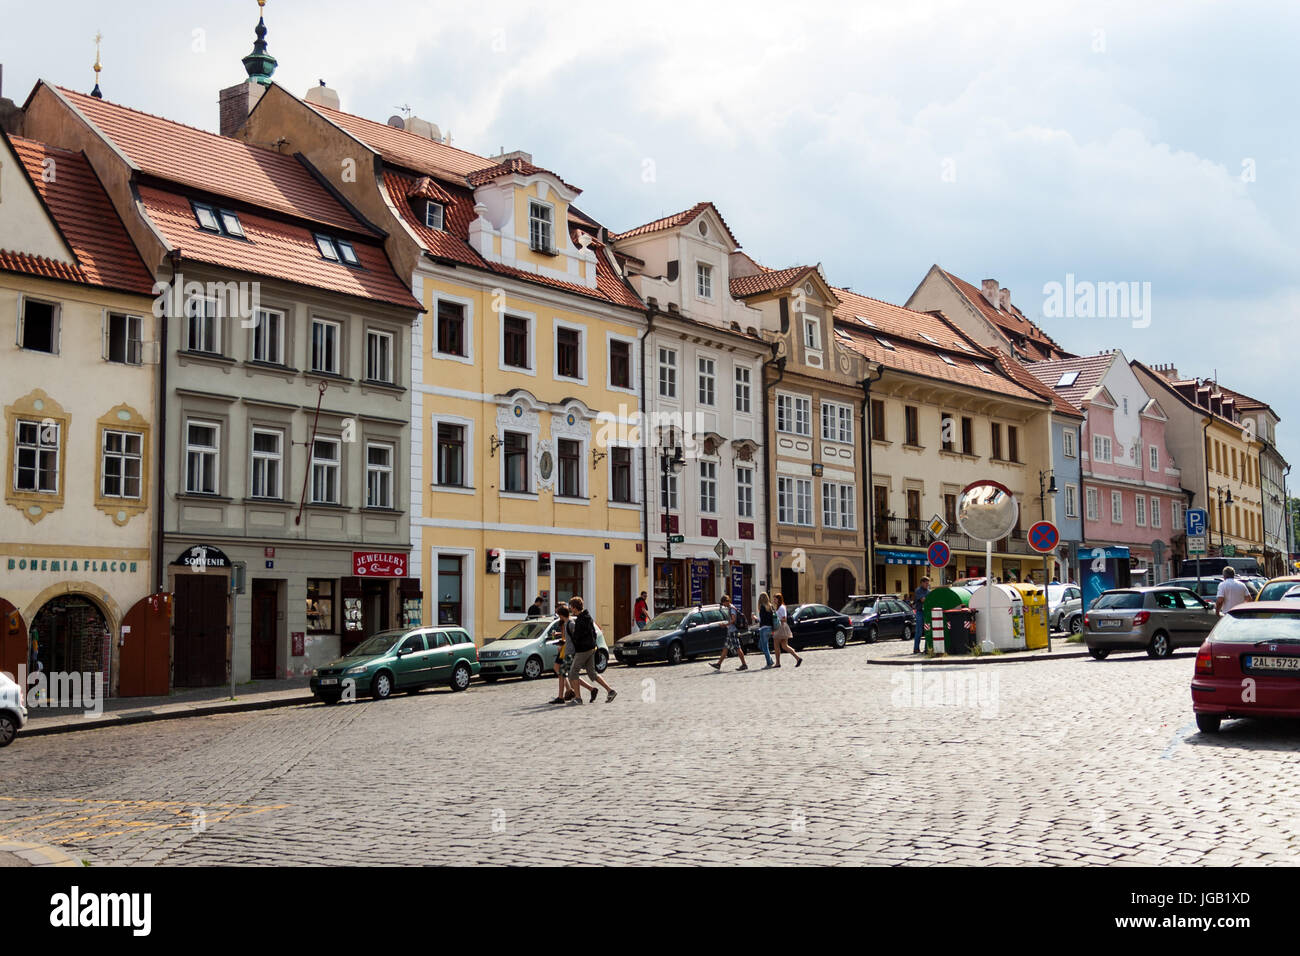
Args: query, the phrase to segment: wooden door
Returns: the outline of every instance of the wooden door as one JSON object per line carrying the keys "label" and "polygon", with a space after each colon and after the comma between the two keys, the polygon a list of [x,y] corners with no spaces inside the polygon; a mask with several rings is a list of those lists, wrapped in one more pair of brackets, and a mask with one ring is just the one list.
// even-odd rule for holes
{"label": "wooden door", "polygon": [[171,658],[170,627],[171,623],[172,595],[164,593],[139,599],[123,619],[119,665],[119,682],[118,695],[124,697],[153,696],[166,696],[170,690]]}
{"label": "wooden door", "polygon": [[251,677],[255,680],[275,679],[276,675],[276,654],[277,632],[276,622],[278,589],[275,581],[254,580],[252,594],[251,649]]}
{"label": "wooden door", "polygon": [[220,686],[226,681],[228,603],[227,580],[224,576],[210,573],[179,574],[175,579],[174,684],[178,687]]}
{"label": "wooden door", "polygon": [[780,570],[781,592],[784,602],[788,607],[800,603],[799,588],[799,573],[789,568],[784,568]]}
{"label": "wooden door", "polygon": [[19,678],[18,665],[28,665],[29,650],[27,626],[16,607],[4,599],[0,597],[0,670],[11,674],[16,682]]}
{"label": "wooden door", "polygon": [[612,645],[616,640],[633,632],[633,619],[632,610],[634,598],[633,593],[633,567],[628,565],[614,565],[614,634],[606,636],[606,643]]}

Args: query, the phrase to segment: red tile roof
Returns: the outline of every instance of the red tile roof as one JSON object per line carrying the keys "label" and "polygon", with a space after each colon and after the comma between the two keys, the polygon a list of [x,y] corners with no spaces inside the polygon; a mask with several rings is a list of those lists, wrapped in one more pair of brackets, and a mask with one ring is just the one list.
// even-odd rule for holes
{"label": "red tile roof", "polygon": [[1014,357],[1007,356],[998,352],[998,367],[1020,384],[1051,402],[1055,413],[1074,418],[1082,418],[1083,414],[1074,404],[1042,382],[1033,374],[1029,365]]}
{"label": "red tile roof", "polygon": [[539,167],[520,157],[511,157],[503,162],[481,169],[470,172],[466,178],[469,184],[476,187],[507,175],[519,175],[526,176],[544,174],[553,177],[574,193],[580,193],[581,189],[566,182],[553,171]]}
{"label": "red tile roof", "polygon": [[796,284],[808,274],[816,271],[816,266],[803,265],[780,269],[769,269],[763,266],[763,271],[757,274],[737,277],[733,276],[730,280],[730,292],[733,297],[744,298],[788,288]]}
{"label": "red tile roof", "polygon": [[[1028,363],[1026,367],[1040,382],[1073,405],[1081,408],[1088,393],[1099,384],[1114,360],[1113,352],[1106,352],[1095,355]],[[1072,385],[1058,388],[1057,384],[1067,372],[1079,372]]]}
{"label": "red tile roof", "polygon": [[249,212],[239,213],[248,242],[200,229],[187,196],[143,185],[138,193],[149,216],[171,245],[180,250],[187,259],[347,295],[387,302],[400,307],[423,310],[403,280],[397,276],[381,245],[358,241],[352,243],[362,267],[353,267],[323,259],[310,228]]}
{"label": "red tile roof", "polygon": [[[8,269],[100,286],[116,290],[152,295],[154,277],[146,266],[96,175],[84,155],[19,137],[10,137],[14,150],[77,260],[75,267],[38,257],[11,253],[4,260]],[[44,163],[48,159],[54,161],[55,176],[47,182]]]}
{"label": "red tile roof", "polygon": [[722,224],[733,245],[738,249],[740,245],[730,228],[714,204],[708,200],[696,204],[688,209],[630,229],[620,233],[610,233],[610,240],[616,241],[672,228],[688,225],[707,209],[711,209]]}
{"label": "red tile roof", "polygon": [[142,170],[150,176],[339,229],[368,232],[295,157],[188,126],[59,87],[59,92]]}
{"label": "red tile roof", "polygon": [[1005,333],[1014,342],[1022,338],[1026,340],[1024,350],[1028,352],[1030,361],[1045,360],[1068,357],[1072,354],[1062,349],[1039,327],[1023,315],[1012,302],[1010,312],[991,306],[979,288],[944,270],[944,273],[964,296],[991,322]]}
{"label": "red tile roof", "polygon": [[[473,191],[466,186],[443,181],[439,184],[450,200],[444,205],[444,227],[441,231],[429,228],[411,201],[412,184],[418,181],[416,177],[390,169],[384,171],[384,183],[393,205],[433,256],[499,274],[640,310],[645,308],[635,293],[613,269],[600,242],[594,241],[589,245],[597,255],[597,287],[593,289],[576,283],[564,281],[491,262],[479,254],[468,242],[469,227],[475,218]],[[583,214],[576,222],[579,226],[591,221]]]}
{"label": "red tile roof", "polygon": [[497,165],[496,161],[447,145],[434,142],[414,133],[317,104],[307,103],[307,107],[315,111],[382,155],[386,161],[410,170],[463,177],[474,171]]}
{"label": "red tile roof", "polygon": [[[837,287],[834,291],[841,304],[834,311],[835,320],[863,329],[868,334],[879,334],[890,339],[906,338],[922,349],[937,349],[960,356],[975,357],[982,361],[992,362],[993,354],[982,348],[955,326],[940,315],[910,309]],[[872,324],[868,327],[860,319],[868,319]]]}

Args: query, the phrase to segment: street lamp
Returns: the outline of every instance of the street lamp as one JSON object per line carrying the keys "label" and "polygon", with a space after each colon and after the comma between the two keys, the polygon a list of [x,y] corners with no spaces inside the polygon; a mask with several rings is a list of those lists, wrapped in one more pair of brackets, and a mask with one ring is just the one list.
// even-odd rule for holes
{"label": "street lamp", "polygon": [[671,500],[669,492],[669,477],[679,475],[685,464],[683,449],[679,446],[673,448],[671,452],[665,450],[661,455],[662,482],[665,518],[665,527],[667,559],[670,563],[672,559]]}
{"label": "street lamp", "polygon": [[1220,545],[1221,555],[1224,547],[1224,504],[1231,506],[1234,502],[1230,489],[1228,489],[1225,498],[1223,488],[1216,486],[1216,495],[1218,499],[1219,509]]}
{"label": "street lamp", "polygon": [[1058,490],[1054,474],[1049,470],[1045,472],[1040,471],[1038,476],[1040,487],[1040,519],[1045,520],[1045,495],[1052,495],[1056,494]]}
{"label": "street lamp", "polygon": [[[1043,553],[1043,579],[1042,583],[1044,599],[1043,610],[1044,621],[1048,644],[1048,653],[1051,654],[1050,596],[1048,585],[1051,578],[1049,568],[1049,554]],[[1040,502],[1040,520],[1045,520],[1045,497],[1048,493],[1053,495],[1057,493],[1057,486],[1054,474],[1049,470],[1039,472],[1038,476],[1040,488],[1039,498]]]}

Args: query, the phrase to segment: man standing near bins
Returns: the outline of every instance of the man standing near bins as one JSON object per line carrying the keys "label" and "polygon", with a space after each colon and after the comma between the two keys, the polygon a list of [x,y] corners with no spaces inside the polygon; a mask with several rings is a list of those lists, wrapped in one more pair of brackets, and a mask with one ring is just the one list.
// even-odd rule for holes
{"label": "man standing near bins", "polygon": [[913,606],[915,611],[914,642],[913,654],[921,653],[922,645],[924,638],[924,603],[930,591],[929,584],[931,580],[927,577],[922,577],[913,597]]}

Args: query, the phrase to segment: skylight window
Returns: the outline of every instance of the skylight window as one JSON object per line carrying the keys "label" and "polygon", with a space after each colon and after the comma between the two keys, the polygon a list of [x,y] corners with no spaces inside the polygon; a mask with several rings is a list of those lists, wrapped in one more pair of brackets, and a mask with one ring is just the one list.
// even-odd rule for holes
{"label": "skylight window", "polygon": [[359,260],[354,248],[350,242],[339,240],[337,243],[337,247],[342,260],[349,265],[359,265]]}
{"label": "skylight window", "polygon": [[985,374],[990,376],[994,374],[990,367],[983,363],[975,362],[974,365],[978,370]]}
{"label": "skylight window", "polygon": [[919,334],[928,341],[936,345],[940,344],[937,339],[924,332],[920,332]]}
{"label": "skylight window", "polygon": [[947,355],[943,353],[938,353],[940,359],[948,365],[956,367],[957,363]]}
{"label": "skylight window", "polygon": [[219,233],[221,229],[216,214],[213,208],[209,206],[195,203],[194,206],[194,211],[199,224],[200,228]]}
{"label": "skylight window", "polygon": [[857,320],[864,325],[868,327],[875,328],[875,324],[870,320],[864,317],[860,316],[856,316]]}
{"label": "skylight window", "polygon": [[333,241],[330,237],[317,234],[315,238],[318,248],[321,254],[325,259],[336,262],[340,260],[340,256],[335,246]]}
{"label": "skylight window", "polygon": [[959,348],[967,352],[973,353],[974,351],[967,343],[961,340],[954,340],[954,344]]}
{"label": "skylight window", "polygon": [[244,238],[245,234],[239,219],[235,213],[221,209],[220,214],[222,226],[225,233],[230,236],[240,238]]}
{"label": "skylight window", "polygon": [[246,239],[245,234],[237,214],[228,210],[220,209],[209,204],[193,202],[192,206],[198,225],[202,230],[224,235],[235,238]]}
{"label": "skylight window", "polygon": [[314,234],[314,239],[322,257],[326,260],[361,268],[359,258],[351,241],[339,239],[323,234]]}
{"label": "skylight window", "polygon": [[894,350],[894,346],[890,342],[884,338],[876,334],[875,338],[879,343],[880,345],[889,350]]}
{"label": "skylight window", "polygon": [[1056,384],[1055,388],[1061,388],[1073,386],[1079,376],[1080,372],[1076,370],[1064,372]]}

